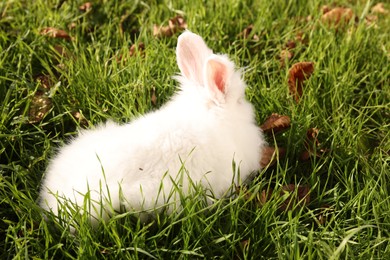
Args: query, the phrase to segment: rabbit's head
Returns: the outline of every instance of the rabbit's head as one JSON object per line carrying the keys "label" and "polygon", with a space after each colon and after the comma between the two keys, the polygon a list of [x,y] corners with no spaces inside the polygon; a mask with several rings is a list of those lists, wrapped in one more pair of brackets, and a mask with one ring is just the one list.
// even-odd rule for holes
{"label": "rabbit's head", "polygon": [[186,90],[194,87],[198,89],[197,93],[201,93],[203,101],[207,103],[209,107],[222,108],[227,113],[231,115],[237,115],[238,119],[242,119],[253,122],[253,110],[251,105],[245,98],[245,91],[246,85],[242,79],[241,70],[236,70],[235,65],[226,55],[218,54],[213,54],[213,51],[209,48],[201,37],[189,31],[187,31],[179,36],[176,52],[178,65],[181,73],[176,79],[181,83],[181,89],[185,92]]}

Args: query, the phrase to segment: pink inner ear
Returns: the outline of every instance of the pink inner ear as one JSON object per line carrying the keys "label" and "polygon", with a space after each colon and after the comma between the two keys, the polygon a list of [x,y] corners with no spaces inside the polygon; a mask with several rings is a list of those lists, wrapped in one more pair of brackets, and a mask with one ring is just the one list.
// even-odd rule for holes
{"label": "pink inner ear", "polygon": [[208,66],[209,66],[207,71],[208,75],[208,81],[209,83],[213,83],[217,87],[220,92],[225,93],[226,72],[227,74],[225,65],[217,61],[213,60],[209,60],[208,62]]}

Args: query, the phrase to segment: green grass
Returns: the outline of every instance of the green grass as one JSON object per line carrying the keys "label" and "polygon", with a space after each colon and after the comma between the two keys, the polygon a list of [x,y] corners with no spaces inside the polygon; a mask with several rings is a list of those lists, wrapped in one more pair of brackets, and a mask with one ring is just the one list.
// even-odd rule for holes
{"label": "green grass", "polygon": [[[83,1],[21,1],[5,0],[0,6],[0,259],[78,258],[149,259],[223,258],[228,259],[390,259],[390,253],[390,156],[390,62],[390,14],[379,14],[376,25],[366,25],[365,18],[376,1],[335,1],[337,6],[350,7],[359,19],[339,29],[330,28],[321,22],[321,6],[328,1],[180,1],[96,1],[91,11],[85,13],[78,10]],[[246,67],[247,95],[255,107],[259,125],[273,112],[291,116],[291,129],[274,137],[268,137],[268,141],[287,148],[286,157],[260,172],[248,188],[251,198],[242,192],[237,196],[219,201],[206,208],[201,192],[183,200],[183,213],[167,216],[161,215],[152,223],[143,226],[130,212],[119,215],[95,229],[86,224],[85,216],[81,216],[77,236],[72,236],[63,224],[45,222],[36,201],[43,172],[52,152],[83,127],[90,127],[108,119],[127,122],[164,104],[175,91],[176,82],[170,77],[179,71],[174,57],[177,37],[153,38],[153,24],[164,25],[177,14],[183,14],[190,30],[200,34],[214,51],[228,54],[240,67]],[[287,84],[288,68],[298,61],[315,61],[315,72],[305,83],[304,95],[298,104],[289,96]],[[277,192],[286,184],[302,184],[310,186],[311,203],[285,212],[279,209],[285,198]],[[319,140],[328,151],[323,157],[303,162],[299,160],[307,129],[313,127],[320,129]],[[47,91],[35,78],[45,74],[52,82],[47,95],[53,105],[40,122],[29,123],[35,95]],[[297,42],[293,57],[284,68],[280,66],[279,54],[289,40],[293,40],[300,31],[307,38],[307,43]],[[54,27],[68,31],[73,40],[51,38],[40,34],[41,28]],[[252,33],[259,36],[258,42],[236,36],[250,24],[255,25]],[[145,43],[144,55],[129,57],[128,50],[132,43]],[[276,191],[263,206],[258,202],[261,192],[270,188]],[[57,55],[55,45],[61,45],[68,55]],[[86,120],[78,120],[74,115],[78,111]],[[72,22],[76,24],[75,29],[67,29]],[[152,102],[153,89],[158,100]],[[308,21],[301,19],[309,15],[313,18]],[[116,61],[121,54],[126,60]]]}

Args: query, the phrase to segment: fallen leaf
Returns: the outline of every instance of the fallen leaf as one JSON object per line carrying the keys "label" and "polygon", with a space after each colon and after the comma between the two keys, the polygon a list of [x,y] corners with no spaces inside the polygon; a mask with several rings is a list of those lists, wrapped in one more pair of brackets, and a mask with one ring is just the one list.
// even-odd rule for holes
{"label": "fallen leaf", "polygon": [[318,139],[319,129],[317,128],[311,128],[307,131],[306,136],[306,138],[304,142],[305,149],[300,156],[300,160],[302,161],[306,161],[307,160],[313,156],[320,157],[324,155],[327,151],[326,149],[321,148],[321,144]]}
{"label": "fallen leaf", "polygon": [[262,191],[258,197],[259,198],[257,198],[260,205],[260,206],[264,206],[267,201],[269,201],[272,195],[273,191],[274,190],[270,188],[266,190],[262,190]]}
{"label": "fallen leaf", "polygon": [[79,125],[83,127],[87,127],[89,126],[89,122],[88,121],[83,115],[83,114],[78,111],[74,111],[73,110],[72,115],[76,120],[79,124]]}
{"label": "fallen leaf", "polygon": [[156,91],[155,87],[152,88],[151,101],[153,106],[156,106],[157,104],[157,100]]}
{"label": "fallen leaf", "polygon": [[322,9],[324,13],[323,14],[321,18],[321,21],[325,24],[329,26],[332,26],[336,28],[340,27],[340,26],[348,24],[350,20],[354,17],[354,13],[351,8],[336,7],[332,9],[328,8],[330,7],[324,6],[326,7]]}
{"label": "fallen leaf", "polygon": [[296,63],[290,68],[289,73],[288,82],[290,93],[294,98],[296,102],[298,102],[303,93],[303,82],[310,77],[314,70],[314,63],[312,62],[298,62],[300,63]]}
{"label": "fallen leaf", "polygon": [[387,14],[390,12],[384,8],[384,3],[381,2],[377,4],[371,8],[371,12],[379,14]]}
{"label": "fallen leaf", "polygon": [[246,240],[242,240],[240,243],[243,250],[243,251],[247,251],[250,247],[250,240],[248,239]]}
{"label": "fallen leaf", "polygon": [[38,82],[43,89],[48,90],[53,86],[54,82],[52,81],[48,75],[41,74],[35,77],[35,81]]}
{"label": "fallen leaf", "polygon": [[91,2],[87,2],[85,3],[80,6],[79,5],[79,10],[83,12],[86,12],[91,10],[93,5],[92,4]]}
{"label": "fallen leaf", "polygon": [[272,113],[265,121],[260,127],[263,131],[265,133],[275,133],[275,134],[281,131],[285,130],[290,127],[290,125],[291,121],[289,117],[284,115],[280,115],[276,113]]}
{"label": "fallen leaf", "polygon": [[29,116],[28,122],[31,124],[40,122],[50,110],[52,107],[52,102],[50,98],[46,95],[44,91],[36,91],[35,95],[32,98],[29,109],[28,118]]}
{"label": "fallen leaf", "polygon": [[144,54],[144,52],[143,52],[145,48],[145,46],[143,42],[141,42],[137,44],[133,44],[129,49],[129,54],[130,56],[134,56],[138,54]]}
{"label": "fallen leaf", "polygon": [[[144,56],[144,51],[145,47],[144,43],[141,42],[137,44],[133,44],[129,49],[129,56],[132,57],[138,55]],[[127,60],[127,58],[123,58],[123,55],[120,55],[119,58],[117,56],[117,62],[120,63],[122,61],[126,62]]]}
{"label": "fallen leaf", "polygon": [[71,30],[75,29],[77,27],[77,23],[73,22],[68,25],[68,29]]}
{"label": "fallen leaf", "polygon": [[331,10],[333,9],[327,5],[323,5],[321,8],[322,13],[324,14],[330,11]]}
{"label": "fallen leaf", "polygon": [[54,49],[56,52],[57,53],[61,56],[66,56],[66,52],[64,48],[65,47],[63,47],[59,45],[55,45],[54,48]]}
{"label": "fallen leaf", "polygon": [[[251,24],[248,26],[241,32],[237,35],[238,37],[246,39],[249,39],[250,36],[252,31],[253,31],[253,26],[254,28],[253,24]],[[253,35],[251,39],[255,41],[258,41],[259,40],[259,36],[257,34],[253,34]]]}
{"label": "fallen leaf", "polygon": [[286,48],[289,50],[291,50],[295,48],[296,46],[296,42],[293,40],[289,40],[286,44]]}
{"label": "fallen leaf", "polygon": [[316,216],[318,224],[323,226],[324,225],[326,224],[330,216],[333,214],[334,210],[330,206],[325,204],[326,205],[321,206],[319,210],[321,211],[316,215]]}
{"label": "fallen leaf", "polygon": [[153,36],[156,37],[169,37],[176,33],[176,32],[184,30],[187,28],[187,24],[185,20],[182,16],[179,15],[175,17],[170,19],[168,23],[168,26],[162,26],[154,25],[153,30]]}
{"label": "fallen leaf", "polygon": [[246,186],[236,186],[235,188],[237,196],[238,195],[242,193],[245,196],[243,196],[245,201],[251,200],[250,199],[252,195],[252,193],[247,190]]}
{"label": "fallen leaf", "polygon": [[365,23],[368,25],[372,25],[376,23],[378,19],[378,16],[371,14],[367,15],[365,17]]}
{"label": "fallen leaf", "polygon": [[262,156],[260,160],[260,164],[262,168],[266,167],[267,166],[271,166],[276,163],[278,157],[281,158],[283,158],[284,157],[286,153],[286,149],[284,148],[280,148],[278,147],[277,149],[273,147],[267,146],[265,147],[264,147],[262,152]]}
{"label": "fallen leaf", "polygon": [[288,196],[286,200],[281,204],[280,209],[284,211],[290,210],[294,208],[296,206],[302,207],[310,203],[310,189],[308,186],[304,185],[299,185],[297,186],[293,184],[289,184],[282,187],[280,196],[284,196],[284,194],[288,193]]}
{"label": "fallen leaf", "polygon": [[51,27],[45,27],[47,28],[43,28],[40,32],[41,35],[43,35],[54,38],[61,38],[69,40],[73,39],[72,38],[68,33],[63,30]]}
{"label": "fallen leaf", "polygon": [[295,37],[295,41],[300,42],[302,44],[307,45],[309,41],[307,36],[308,35],[304,34],[304,32],[300,31],[302,32],[298,32]]}
{"label": "fallen leaf", "polygon": [[287,60],[288,61],[292,59],[294,55],[293,52],[287,49],[280,51],[280,53],[279,58],[281,67],[284,67]]}
{"label": "fallen leaf", "polygon": [[243,38],[246,39],[248,38],[250,34],[253,29],[253,24],[251,24],[245,28],[242,32],[240,32],[238,36]]}

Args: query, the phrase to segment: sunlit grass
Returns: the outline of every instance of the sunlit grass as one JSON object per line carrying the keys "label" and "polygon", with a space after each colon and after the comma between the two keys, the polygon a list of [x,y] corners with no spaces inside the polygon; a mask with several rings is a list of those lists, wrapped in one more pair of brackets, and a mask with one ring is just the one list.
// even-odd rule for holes
{"label": "sunlit grass", "polygon": [[[385,259],[390,257],[390,204],[389,189],[390,113],[389,14],[379,14],[375,24],[367,25],[365,17],[376,2],[336,1],[337,5],[352,8],[358,19],[339,29],[331,28],[321,23],[321,7],[327,1],[197,1],[190,3],[182,1],[101,1],[94,3],[91,11],[83,12],[78,9],[84,1],[3,1],[0,8],[0,259],[51,258],[174,259],[215,258],[238,259],[328,259],[349,258]],[[208,205],[201,190],[182,200],[182,212],[173,215],[157,214],[151,223],[143,224],[133,212],[123,212],[93,228],[85,214],[74,214],[77,223],[75,235],[70,234],[68,223],[56,220],[52,215],[44,219],[36,202],[43,173],[51,154],[82,128],[88,128],[110,119],[119,122],[128,122],[139,116],[162,106],[173,94],[177,84],[172,78],[178,71],[175,59],[176,36],[164,38],[153,38],[153,24],[167,25],[169,19],[179,14],[184,15],[189,29],[201,35],[214,51],[226,54],[240,66],[245,68],[244,77],[248,84],[247,96],[255,107],[259,125],[273,112],[291,117],[291,128],[275,136],[268,136],[268,142],[286,148],[286,156],[273,165],[260,172],[250,184],[235,195]],[[287,80],[289,66],[300,61],[315,62],[314,74],[306,81],[303,96],[298,104],[288,93]],[[280,207],[286,198],[281,189],[288,184],[309,185],[311,201],[308,205],[284,212]],[[45,74],[51,81],[48,93],[52,106],[38,122],[32,124],[30,110],[33,98],[43,87],[35,78]],[[306,130],[314,127],[319,129],[318,139],[327,151],[323,157],[304,161],[298,160],[304,148]],[[293,40],[302,32],[307,42],[297,42],[293,58],[282,68],[279,56],[288,41]],[[40,34],[44,27],[54,27],[68,31],[73,40],[51,38]],[[142,55],[129,56],[128,47],[142,42],[146,45]],[[250,36],[256,35],[258,40],[244,39],[238,35],[250,24],[254,25]],[[66,55],[58,55],[54,46],[63,46]],[[262,201],[261,196],[271,189],[268,200]],[[76,28],[68,29],[73,22]]]}

